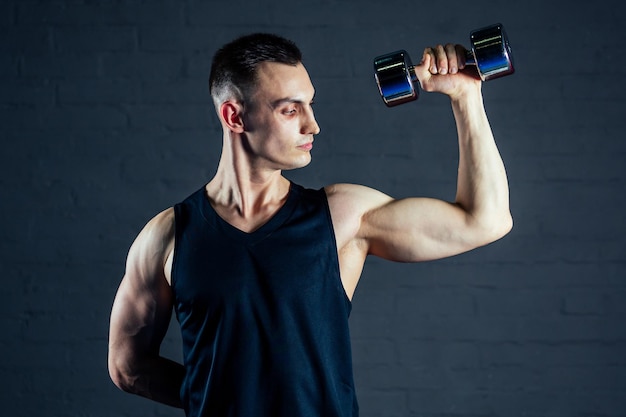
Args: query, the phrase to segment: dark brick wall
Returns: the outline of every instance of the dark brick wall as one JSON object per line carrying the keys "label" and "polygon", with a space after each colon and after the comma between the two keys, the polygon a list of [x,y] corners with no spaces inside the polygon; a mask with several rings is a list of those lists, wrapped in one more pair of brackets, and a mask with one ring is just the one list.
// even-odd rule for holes
{"label": "dark brick wall", "polygon": [[[457,151],[453,120],[446,98],[423,93],[419,102],[388,110],[380,101],[372,76],[372,57],[404,47],[417,59],[425,45],[449,41],[467,43],[469,30],[498,21],[505,23],[514,49],[518,73],[484,85],[485,104],[509,173],[515,228],[505,239],[479,250],[442,261],[407,266],[370,259],[354,300],[351,320],[356,380],[363,417],[435,416],[626,417],[626,267],[624,98],[626,57],[622,2],[547,1],[423,2],[396,0],[256,2],[254,6],[221,1],[5,0],[0,3],[0,261],[3,269],[0,312],[0,401],[5,416],[179,416],[183,413],[118,391],[109,380],[106,368],[108,314],[130,244],[149,217],[187,196],[211,177],[219,156],[221,135],[207,95],[206,80],[212,54],[220,45],[238,35],[257,30],[278,32],[299,42],[317,91],[316,112],[321,128],[311,165],[288,176],[310,187],[345,181],[367,184],[397,197],[420,195],[450,199],[454,196]],[[178,336],[173,326],[162,350],[171,357],[180,358]]]}

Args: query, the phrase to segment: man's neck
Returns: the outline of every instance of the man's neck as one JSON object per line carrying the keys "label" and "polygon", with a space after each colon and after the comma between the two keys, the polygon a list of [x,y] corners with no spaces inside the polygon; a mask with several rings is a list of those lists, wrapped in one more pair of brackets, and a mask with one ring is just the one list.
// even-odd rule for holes
{"label": "man's neck", "polygon": [[221,163],[216,174],[206,187],[207,195],[212,206],[223,219],[235,227],[246,232],[254,231],[267,222],[283,205],[287,198],[290,186],[290,182],[278,171],[270,173],[241,173],[231,167],[227,169]]}

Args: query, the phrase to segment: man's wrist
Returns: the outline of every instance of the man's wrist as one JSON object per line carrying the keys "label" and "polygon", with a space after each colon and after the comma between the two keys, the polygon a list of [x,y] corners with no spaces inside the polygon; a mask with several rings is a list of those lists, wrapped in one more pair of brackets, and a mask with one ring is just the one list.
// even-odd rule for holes
{"label": "man's wrist", "polygon": [[461,106],[465,103],[470,103],[478,101],[482,102],[482,82],[478,82],[476,83],[468,84],[458,91],[450,94],[449,96],[451,101],[453,105],[461,105]]}

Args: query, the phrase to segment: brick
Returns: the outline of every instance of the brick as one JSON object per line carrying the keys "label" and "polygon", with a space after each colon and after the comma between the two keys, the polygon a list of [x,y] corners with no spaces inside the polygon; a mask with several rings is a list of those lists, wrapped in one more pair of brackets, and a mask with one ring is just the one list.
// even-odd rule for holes
{"label": "brick", "polygon": [[488,317],[509,316],[524,317],[528,316],[553,317],[559,315],[561,307],[561,299],[559,295],[552,292],[548,292],[516,290],[513,292],[505,291],[501,289],[492,291],[482,291],[478,294],[474,295],[476,301],[477,315]]}
{"label": "brick", "polygon": [[184,18],[188,5],[184,3],[171,0],[158,0],[148,3],[141,1],[136,1],[130,2],[124,6],[122,13],[129,21],[134,22],[140,25],[159,26],[167,26],[175,28],[184,27]]}
{"label": "brick", "polygon": [[475,309],[472,296],[464,292],[451,290],[442,290],[441,289],[420,291],[417,295],[412,293],[408,294],[405,293],[396,295],[396,314],[409,320],[413,318],[441,316],[446,317],[467,317],[475,315]]}
{"label": "brick", "polygon": [[195,51],[185,56],[184,61],[186,76],[195,79],[202,79],[206,80],[207,84],[211,66],[212,58],[219,45],[215,45],[216,50],[208,51]]}
{"label": "brick", "polygon": [[102,28],[86,27],[59,27],[55,28],[53,33],[55,50],[63,54],[84,53],[113,52],[123,51],[122,52],[133,51],[137,49],[137,36],[134,27],[106,27]]}
{"label": "brick", "polygon": [[34,25],[49,24],[57,26],[125,26],[133,24],[144,24],[148,25],[157,24],[179,25],[183,23],[184,8],[180,2],[163,0],[159,1],[153,1],[148,4],[140,1],[132,0],[123,3],[107,2],[90,2],[84,3],[68,1],[30,2],[24,2],[17,5],[17,21],[24,25]]}
{"label": "brick", "polygon": [[101,106],[97,108],[90,108],[74,106],[65,106],[63,107],[54,107],[41,112],[35,109],[27,110],[16,110],[10,111],[17,117],[9,119],[6,123],[8,128],[31,130],[43,129],[50,130],[56,130],[61,129],[68,130],[122,128],[127,125],[127,116],[117,108]]}
{"label": "brick", "polygon": [[212,56],[223,43],[228,42],[230,38],[216,34],[214,28],[210,27],[190,27],[183,31],[172,30],[171,26],[153,25],[143,25],[139,27],[139,49],[143,51],[152,52],[202,52],[210,54]]}
{"label": "brick", "polygon": [[369,415],[384,417],[400,417],[406,415],[406,409],[407,397],[405,392],[399,391],[390,391],[376,390],[370,392],[359,401],[360,408],[366,410]]}
{"label": "brick", "polygon": [[136,104],[140,99],[140,87],[137,83],[127,79],[84,79],[82,80],[60,80],[58,83],[58,101],[60,105],[69,104],[94,105],[109,104],[113,105],[128,104]]}
{"label": "brick", "polygon": [[50,30],[46,28],[33,28],[13,27],[10,26],[6,27],[0,27],[0,38],[3,40],[0,43],[0,50],[3,54],[10,53],[25,53],[29,54],[44,53],[48,52],[52,50],[52,46]]}
{"label": "brick", "polygon": [[549,411],[556,416],[564,415],[562,410],[572,410],[571,412],[583,416],[619,416],[619,410],[623,410],[624,402],[623,397],[616,393],[610,393],[599,391],[580,391],[573,395],[567,391],[559,391],[534,390],[518,393],[497,394],[490,396],[494,411],[498,415],[508,415],[521,412],[527,415],[539,416]]}
{"label": "brick", "polygon": [[376,312],[362,312],[357,315],[353,313],[351,316],[350,323],[351,332],[355,340],[362,339],[383,339],[388,338],[395,334],[397,330],[397,326],[394,326],[395,321],[389,316],[379,314]]}
{"label": "brick", "polygon": [[169,81],[147,81],[141,83],[141,92],[142,102],[146,104],[160,104],[164,105],[175,104],[189,105],[190,104],[202,104],[209,110],[213,110],[213,103],[209,92],[207,78],[197,79],[181,79]]}
{"label": "brick", "polygon": [[612,313],[619,316],[623,316],[626,315],[626,290],[622,288],[621,290],[613,291],[609,291],[606,297],[606,304],[605,308]]}
{"label": "brick", "polygon": [[[186,23],[190,26],[224,27],[224,16],[219,10],[215,3],[209,2],[193,2],[188,4],[186,15]],[[253,31],[258,30],[259,22],[267,22],[271,19],[270,10],[274,8],[271,4],[265,3],[255,3],[247,5],[246,9],[246,13],[237,13],[229,14],[229,20],[228,25],[232,27],[239,27],[246,31]]]}
{"label": "brick", "polygon": [[175,106],[160,105],[156,106],[150,105],[144,105],[140,106],[133,106],[128,108],[131,126],[141,128],[148,126],[154,126],[172,129],[196,128],[206,126],[207,122],[209,109],[203,105],[179,105]]}
{"label": "brick", "polygon": [[38,54],[26,55],[21,59],[21,63],[19,75],[24,78],[55,79],[65,79],[71,75],[72,79],[83,78],[96,78],[99,76],[98,71],[98,57],[91,54]]}
{"label": "brick", "polygon": [[0,80],[0,91],[2,91],[2,99],[3,104],[18,105],[43,106],[53,106],[56,101],[56,89],[54,84],[47,80],[16,80],[9,82]]}
{"label": "brick", "polygon": [[13,79],[17,77],[18,71],[19,57],[12,55],[0,55],[0,77]]}
{"label": "brick", "polygon": [[[20,26],[43,26],[51,24],[56,25],[72,25],[81,24],[82,21],[86,24],[93,24],[95,20],[93,18],[95,14],[96,8],[77,4],[71,5],[64,1],[35,2],[31,1],[15,3],[17,21]],[[88,16],[92,17],[89,20]]]}
{"label": "brick", "polygon": [[407,340],[397,342],[398,360],[397,362],[411,368],[415,367],[419,370],[442,369],[458,369],[475,370],[479,367],[479,349],[477,343],[471,342],[468,343],[464,342],[442,343],[431,341],[417,341]]}
{"label": "brick", "polygon": [[15,15],[16,17],[15,9],[15,5],[10,2],[2,2],[0,5],[0,27],[7,27],[11,26],[15,24]]}
{"label": "brick", "polygon": [[562,307],[562,313],[566,315],[578,315],[599,316],[606,315],[608,306],[607,303],[609,294],[599,291],[572,292],[565,294]]}
{"label": "brick", "polygon": [[395,357],[394,348],[394,343],[389,340],[372,340],[362,339],[360,340],[355,340],[353,344],[353,348],[355,352],[354,359],[354,364],[366,364],[368,366],[387,363]]}
{"label": "brick", "polygon": [[184,76],[184,61],[182,57],[176,54],[164,53],[156,53],[112,52],[110,53],[103,53],[99,58],[101,76],[105,78],[126,78],[136,80],[152,80],[175,79]]}
{"label": "brick", "polygon": [[481,353],[481,363],[483,367],[489,369],[493,368],[510,367],[527,368],[538,372],[550,367],[565,368],[570,366],[597,367],[609,367],[614,366],[623,367],[626,361],[620,353],[624,347],[624,342],[606,343],[597,342],[564,343],[507,343],[491,344],[481,343],[479,348]]}
{"label": "brick", "polygon": [[447,413],[450,415],[458,414],[479,415],[488,415],[492,412],[490,405],[491,401],[490,396],[487,392],[473,391],[474,392],[457,391],[449,389],[445,390],[437,390],[428,389],[411,391],[408,396],[408,408],[410,412],[420,415],[431,413]]}

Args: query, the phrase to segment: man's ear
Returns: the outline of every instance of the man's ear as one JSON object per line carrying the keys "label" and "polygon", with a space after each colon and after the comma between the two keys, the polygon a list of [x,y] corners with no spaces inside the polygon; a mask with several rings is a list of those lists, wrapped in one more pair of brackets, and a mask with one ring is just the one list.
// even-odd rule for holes
{"label": "man's ear", "polygon": [[229,100],[221,104],[219,110],[219,115],[222,122],[229,129],[235,133],[243,133],[244,129],[243,118],[243,107],[239,102]]}

